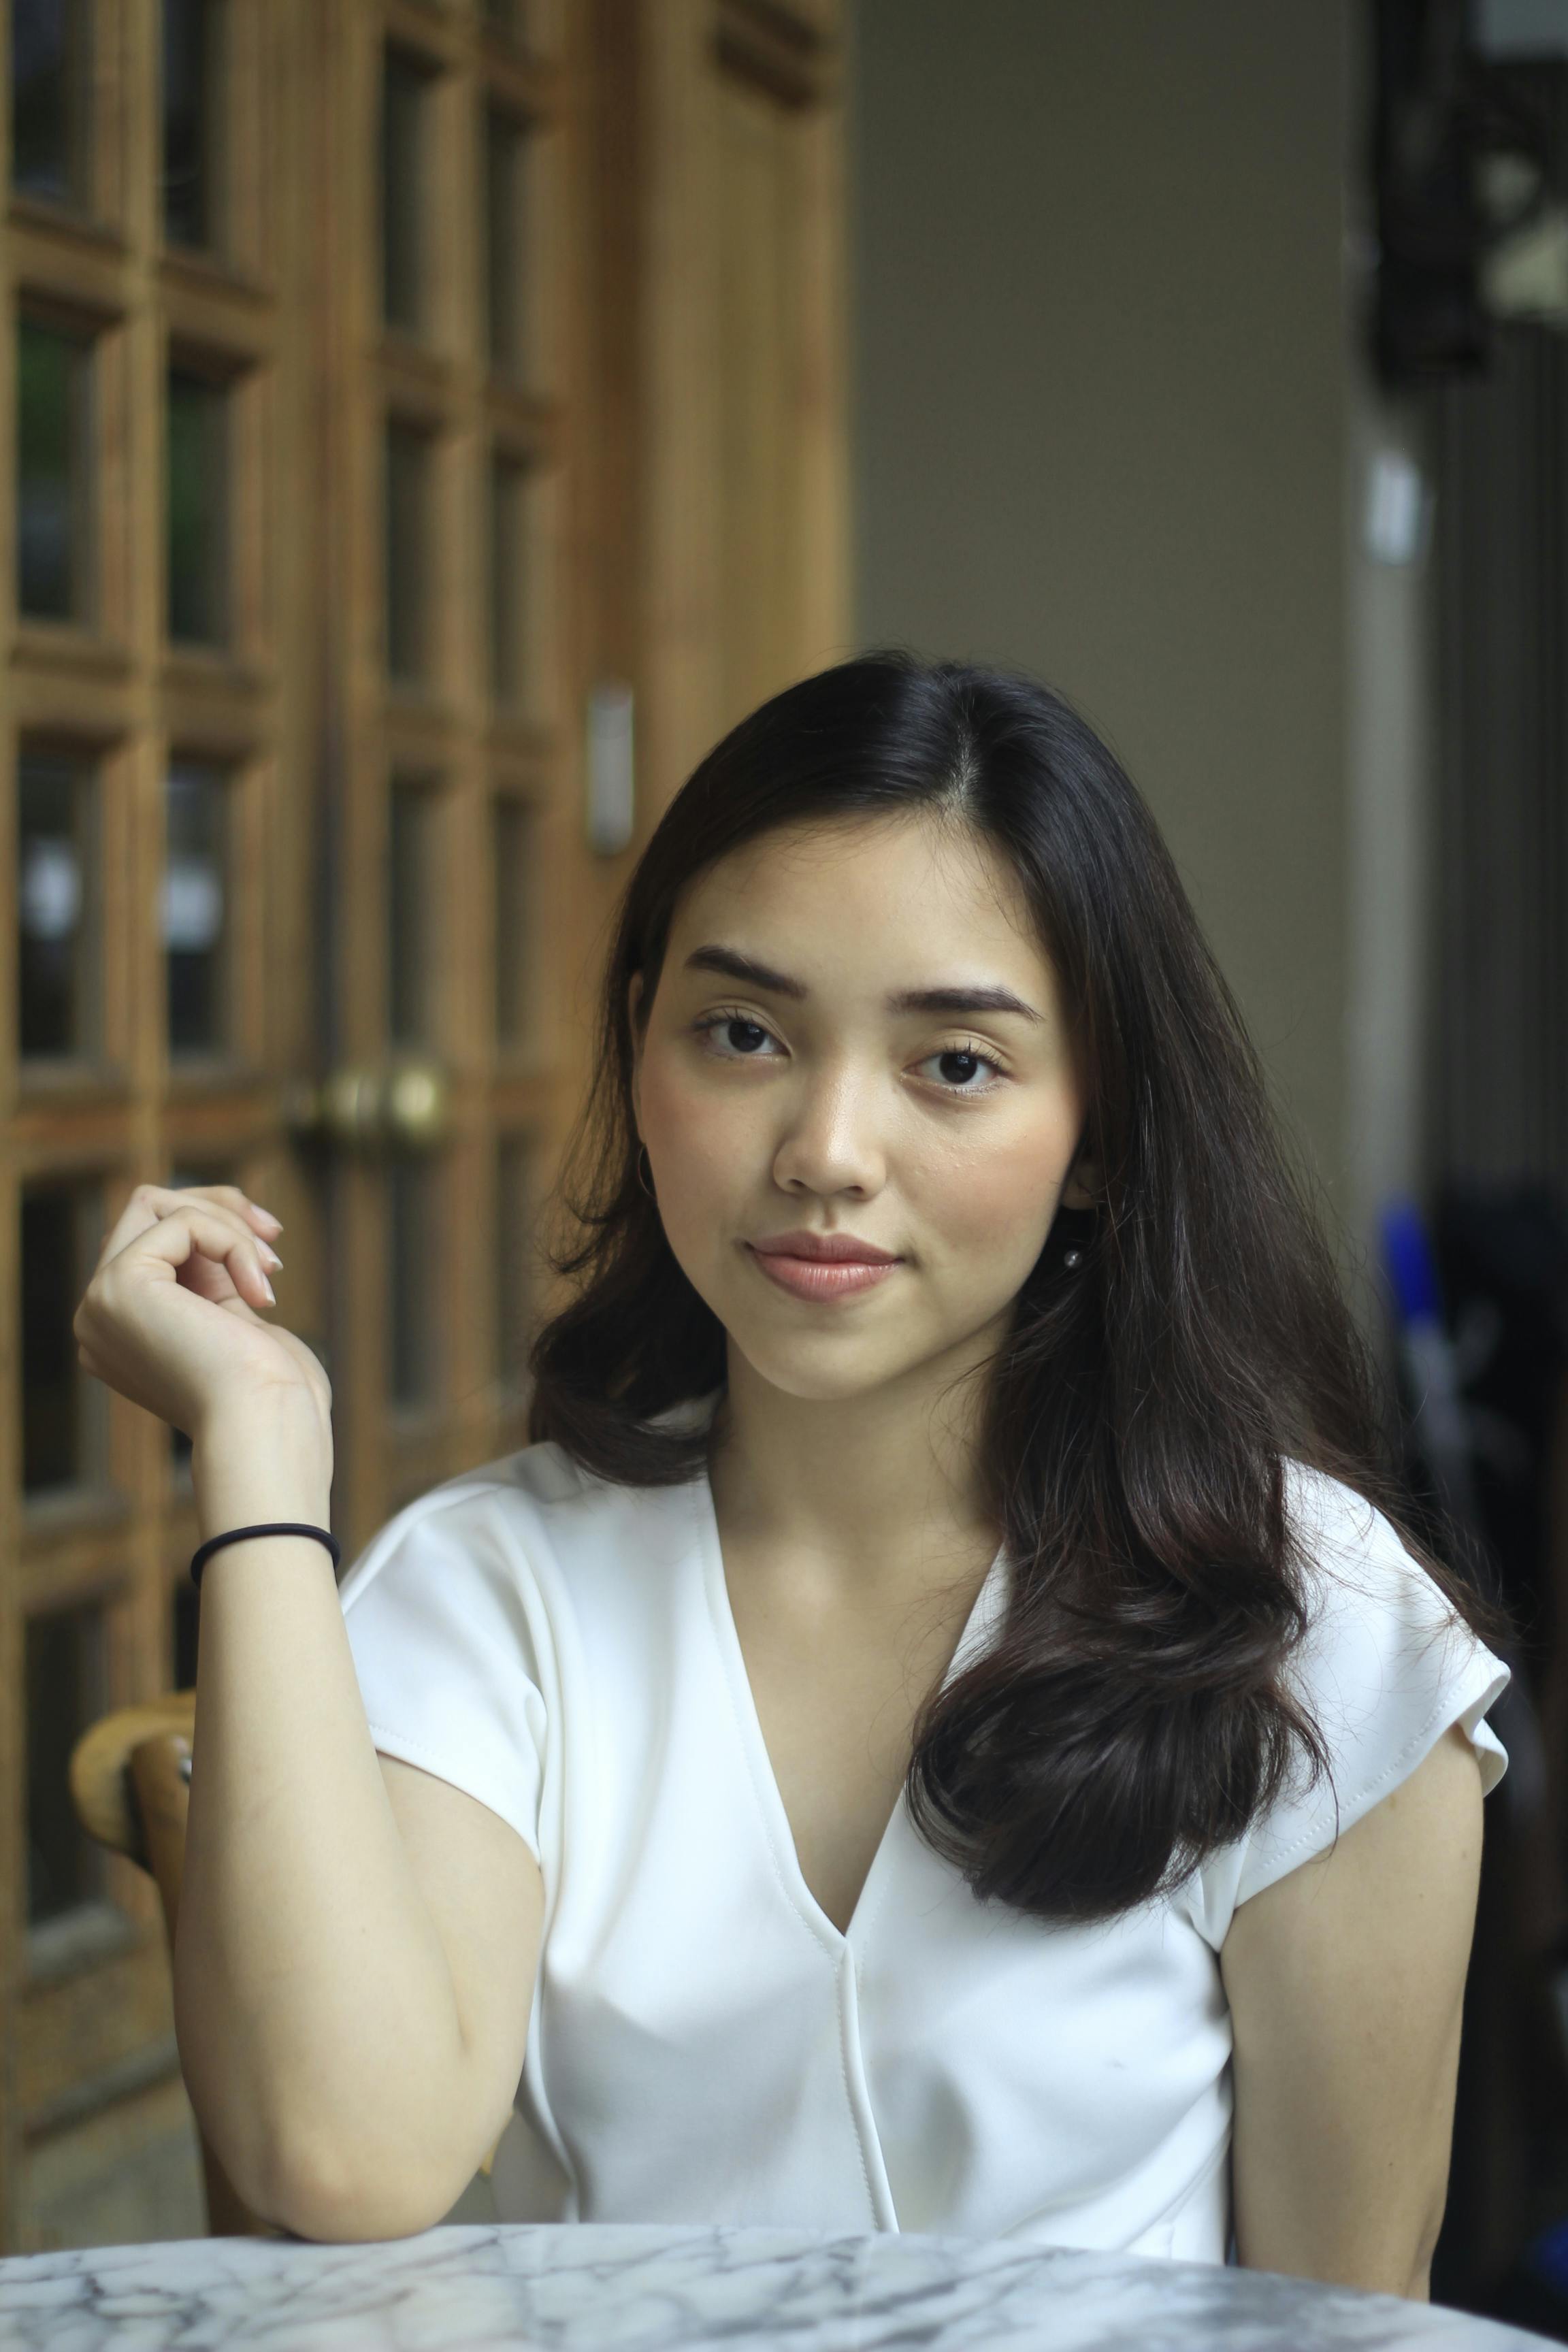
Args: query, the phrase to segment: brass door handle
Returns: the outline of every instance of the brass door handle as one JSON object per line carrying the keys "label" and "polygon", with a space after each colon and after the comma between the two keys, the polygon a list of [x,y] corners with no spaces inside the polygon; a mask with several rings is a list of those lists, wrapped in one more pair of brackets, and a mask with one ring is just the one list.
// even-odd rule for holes
{"label": "brass door handle", "polygon": [[419,1152],[436,1149],[447,1139],[451,1125],[450,1083],[443,1066],[427,1058],[405,1057],[384,1066],[347,1066],[335,1070],[321,1082],[301,1081],[290,1089],[285,1107],[285,1121],[296,1136],[316,1138],[339,1148],[371,1153]]}

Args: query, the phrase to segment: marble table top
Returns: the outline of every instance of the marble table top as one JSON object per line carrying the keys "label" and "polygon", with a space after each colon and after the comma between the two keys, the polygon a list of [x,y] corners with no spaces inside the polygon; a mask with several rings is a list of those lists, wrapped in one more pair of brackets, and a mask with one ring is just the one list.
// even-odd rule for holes
{"label": "marble table top", "polygon": [[913,2234],[826,2235],[784,2229],[586,2224],[561,2225],[444,2225],[413,2237],[365,2243],[224,2238],[68,2251],[0,2260],[0,2345],[72,2352],[206,2352],[206,2347],[268,2347],[282,2352],[480,2352],[486,2347],[615,2347],[615,2352],[688,2352],[691,2347],[740,2345],[802,2352],[861,2352],[918,2345],[933,2352],[1252,2352],[1253,2347],[1499,2352],[1547,2340],[1453,2311],[1237,2268]]}

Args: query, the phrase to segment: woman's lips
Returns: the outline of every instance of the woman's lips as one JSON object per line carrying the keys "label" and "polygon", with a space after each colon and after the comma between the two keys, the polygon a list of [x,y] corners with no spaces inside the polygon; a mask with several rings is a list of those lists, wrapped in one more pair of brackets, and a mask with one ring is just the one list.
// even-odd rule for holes
{"label": "woman's lips", "polygon": [[799,1297],[816,1300],[826,1300],[873,1287],[892,1274],[902,1261],[877,1264],[863,1261],[823,1262],[775,1253],[763,1254],[752,1249],[749,1253],[768,1279]]}

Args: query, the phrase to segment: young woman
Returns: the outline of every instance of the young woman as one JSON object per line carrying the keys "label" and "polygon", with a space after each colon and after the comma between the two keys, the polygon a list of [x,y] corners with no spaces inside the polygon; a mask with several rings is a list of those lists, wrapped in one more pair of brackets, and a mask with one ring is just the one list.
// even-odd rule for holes
{"label": "young woman", "polygon": [[[201,2124],[247,2202],[310,2238],[395,2236],[439,2221],[492,2144],[501,2217],[913,2230],[1241,2263],[1421,2296],[1443,2207],[1484,1796],[1507,1760],[1482,1717],[1506,1684],[1490,1608],[1416,1538],[1382,1470],[1375,1389],[1326,1249],[1272,1129],[1264,1079],[1148,812],[1110,752],[1055,694],[1020,678],[884,654],[847,663],[779,695],[718,745],[662,817],[628,885],[604,983],[601,1059],[564,1177],[571,1303],[536,1336],[529,1446],[426,1493],[382,1529],[337,1588],[327,1549],[308,1532],[226,1539],[205,1570],[195,1760],[174,1992],[182,2062]],[[87,1368],[191,1432],[203,1537],[326,1522],[331,1462],[327,1381],[308,1350],[266,1318],[260,1211],[237,1192],[140,1189],[109,1240],[76,1322]]]}

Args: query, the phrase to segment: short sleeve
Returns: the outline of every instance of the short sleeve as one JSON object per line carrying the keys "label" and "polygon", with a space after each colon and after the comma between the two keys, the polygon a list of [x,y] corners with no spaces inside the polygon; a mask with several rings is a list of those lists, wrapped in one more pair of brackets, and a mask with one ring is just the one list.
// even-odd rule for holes
{"label": "short sleeve", "polygon": [[1287,1504],[1306,1565],[1307,1633],[1288,1664],[1288,1680],[1307,1704],[1322,1734],[1332,1770],[1309,1788],[1304,1762],[1296,1762],[1279,1799],[1255,1819],[1243,1837],[1209,1858],[1193,1892],[1202,1930],[1217,1949],[1236,1906],[1329,1847],[1419,1766],[1448,1727],[1459,1722],[1477,1753],[1484,1794],[1489,1794],[1506,1770],[1508,1754],[1484,1717],[1510,1683],[1510,1669],[1458,1617],[1436,1582],[1406,1550],[1387,1517],[1342,1483],[1294,1463],[1287,1465]]}
{"label": "short sleeve", "polygon": [[435,1489],[390,1520],[347,1571],[338,1591],[374,1747],[462,1789],[505,1820],[541,1860],[540,1808],[547,1730],[548,1630],[504,1487]]}

